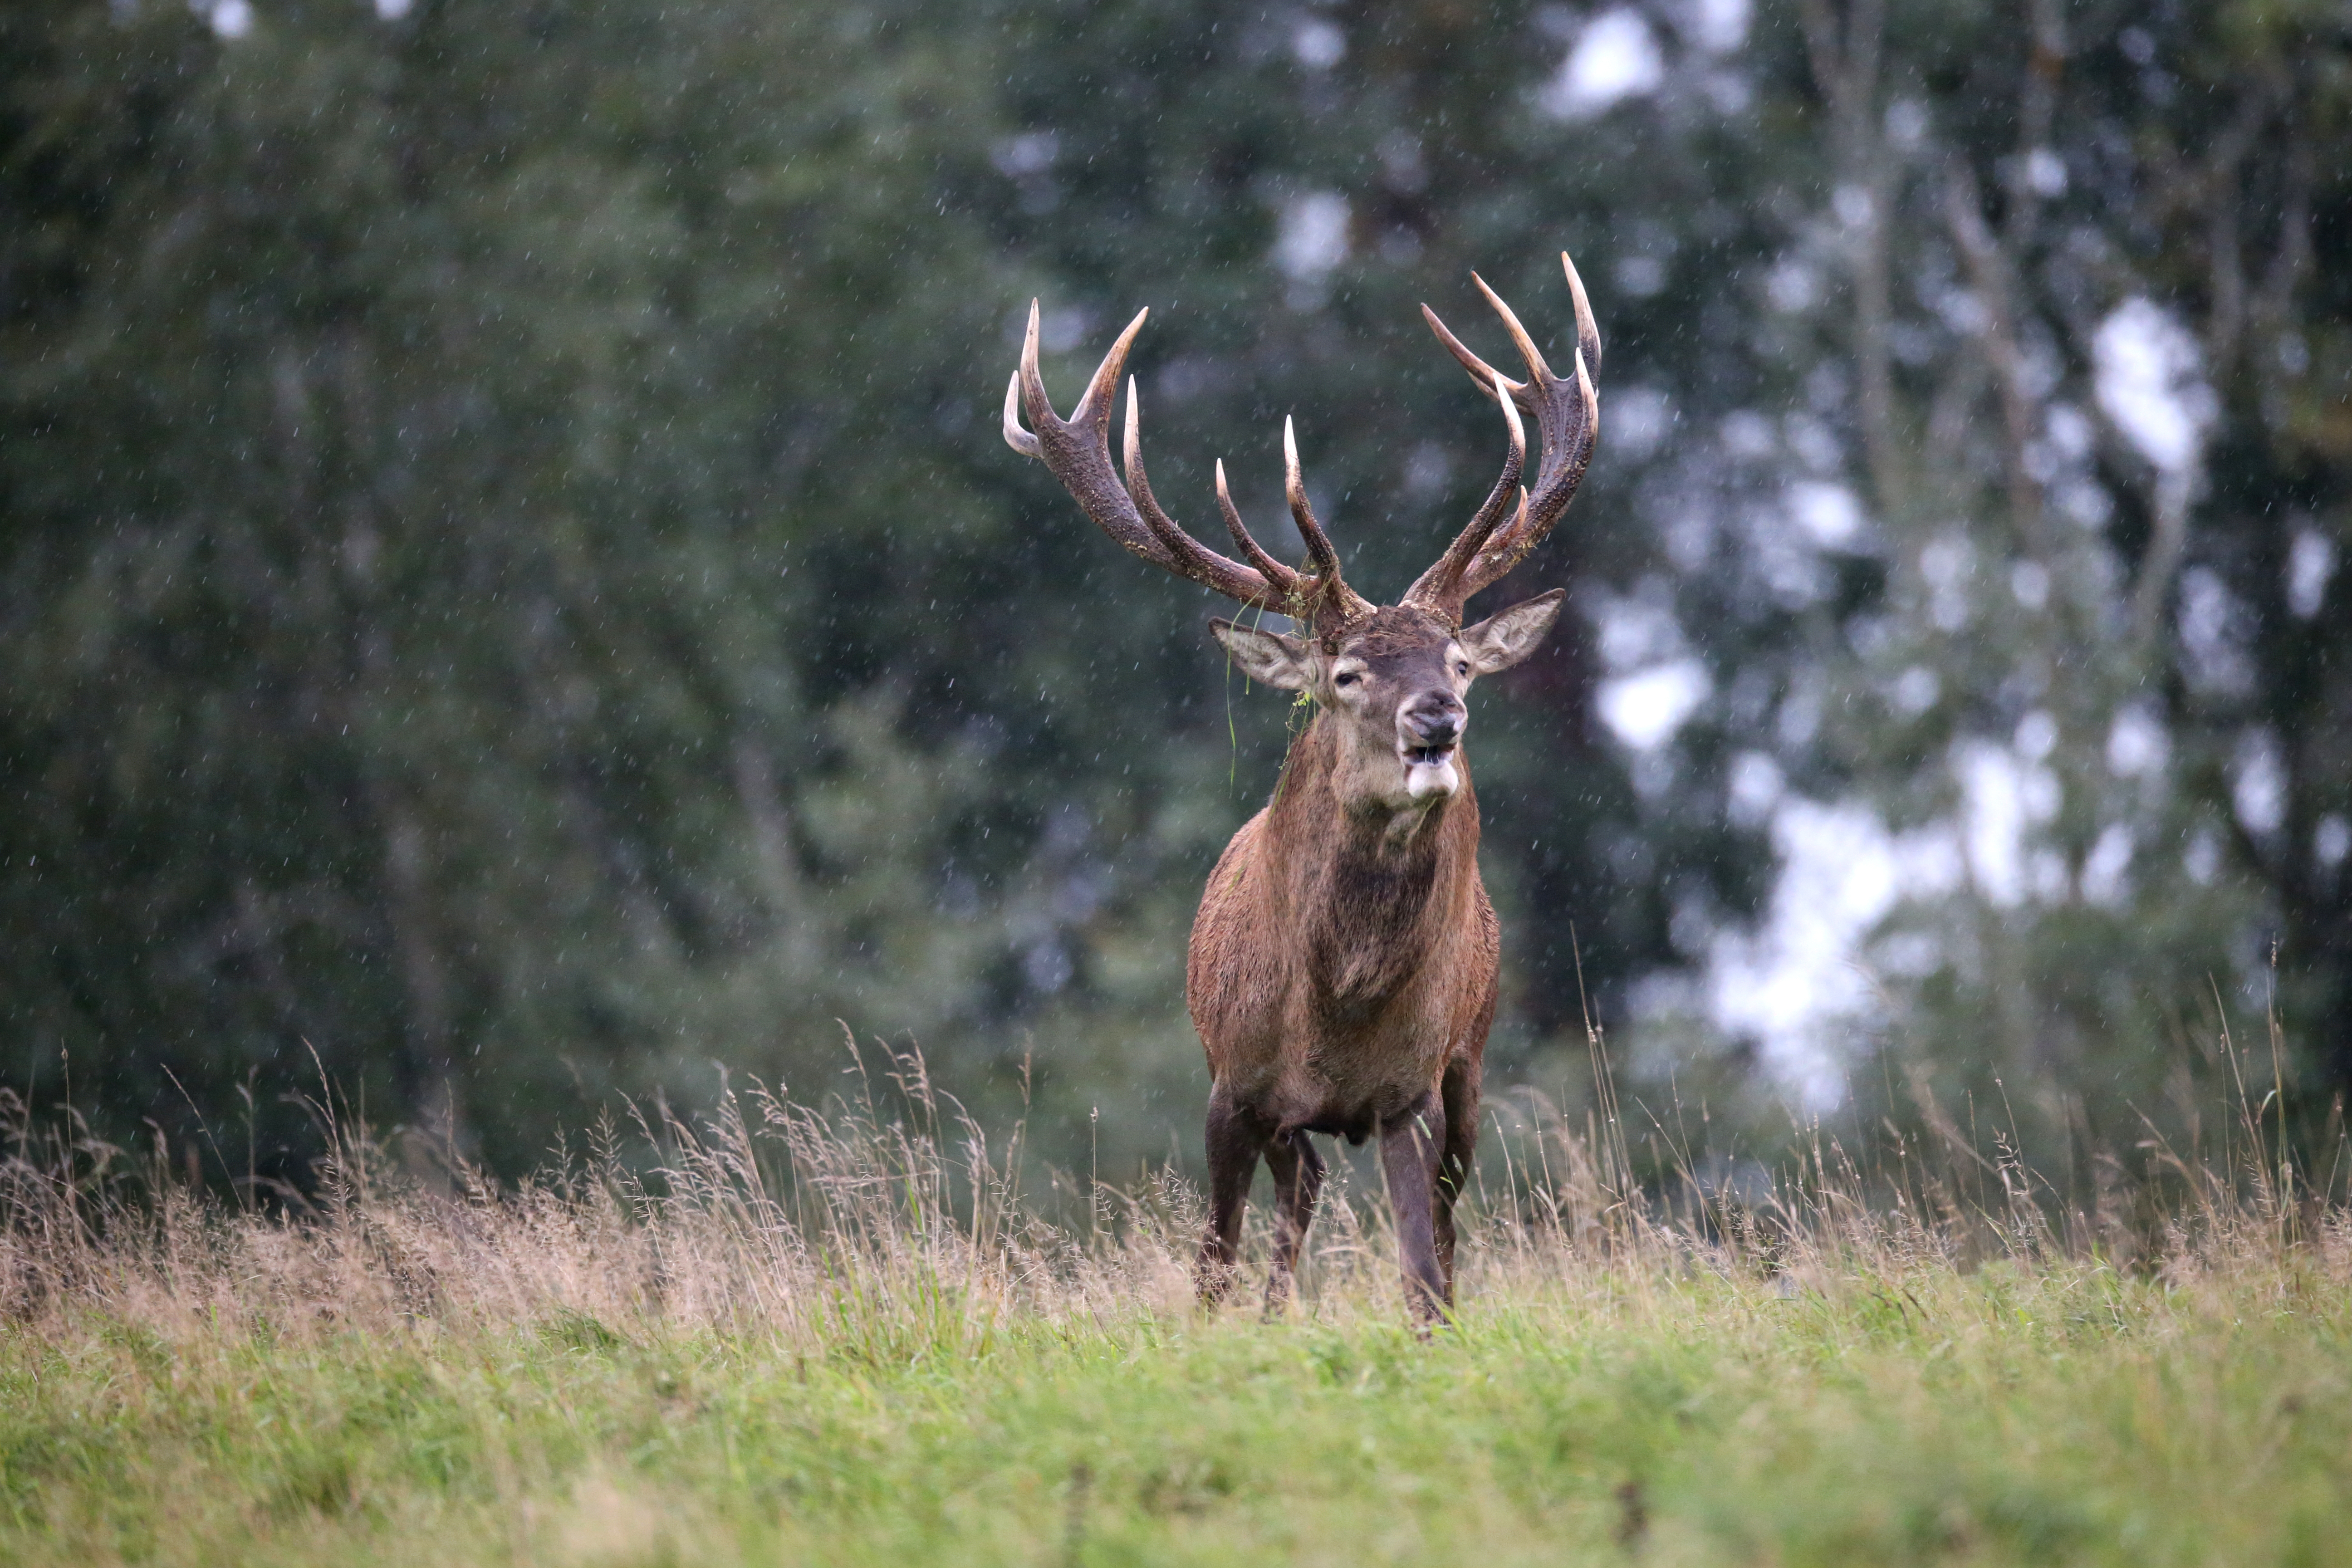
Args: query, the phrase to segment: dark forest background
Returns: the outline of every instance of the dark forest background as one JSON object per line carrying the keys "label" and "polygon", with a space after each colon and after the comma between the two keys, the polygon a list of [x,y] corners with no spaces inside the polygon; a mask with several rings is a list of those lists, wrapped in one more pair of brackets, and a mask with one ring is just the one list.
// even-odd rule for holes
{"label": "dark forest background", "polygon": [[1594,1016],[1635,1095],[1702,1107],[1679,1134],[1711,1160],[1788,1107],[1927,1127],[2000,1113],[2031,1153],[2079,1165],[2193,1118],[2198,1089],[2275,1016],[2288,1102],[2315,1120],[2352,1079],[2352,614],[2336,570],[2352,522],[2352,13],[2336,0],[1630,0],[1625,5],[891,3],[17,0],[0,12],[0,1085],[178,1150],[248,1125],[270,1171],[297,1172],[316,1134],[289,1095],[329,1075],[376,1126],[428,1129],[509,1173],[628,1097],[709,1104],[722,1064],[814,1100],[856,1084],[842,1032],[922,1047],[936,1079],[992,1123],[1030,1099],[1038,1147],[1110,1174],[1192,1147],[1205,1080],[1181,1004],[1182,934],[1213,854],[1271,785],[1288,715],[1229,675],[1202,631],[1210,600],[1118,552],[995,428],[1028,300],[1045,301],[1049,384],[1065,403],[1135,308],[1157,489],[1198,531],[1218,456],[1265,531],[1280,517],[1278,422],[1295,412],[1317,501],[1366,592],[1392,598],[1461,523],[1500,461],[1498,422],[1419,321],[1423,299],[1493,358],[1505,351],[1466,275],[1494,281],[1564,365],[1572,324],[1557,255],[1575,252],[1607,339],[1599,458],[1559,532],[1486,606],[1565,584],[1578,607],[1544,657],[1479,696],[1473,742],[1510,965],[1489,1080],[1574,1100]]}

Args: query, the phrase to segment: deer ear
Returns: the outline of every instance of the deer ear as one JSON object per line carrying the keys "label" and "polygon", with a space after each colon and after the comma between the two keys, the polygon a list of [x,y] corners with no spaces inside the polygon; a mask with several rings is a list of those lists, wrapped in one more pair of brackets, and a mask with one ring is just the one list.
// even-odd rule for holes
{"label": "deer ear", "polygon": [[1536,650],[1551,630],[1566,597],[1565,590],[1555,589],[1520,603],[1460,632],[1456,639],[1480,674],[1491,674],[1518,664]]}
{"label": "deer ear", "polygon": [[1209,623],[1212,632],[1248,679],[1260,684],[1284,690],[1304,690],[1309,683],[1308,647],[1302,639],[1260,629],[1244,627],[1226,620],[1213,618]]}

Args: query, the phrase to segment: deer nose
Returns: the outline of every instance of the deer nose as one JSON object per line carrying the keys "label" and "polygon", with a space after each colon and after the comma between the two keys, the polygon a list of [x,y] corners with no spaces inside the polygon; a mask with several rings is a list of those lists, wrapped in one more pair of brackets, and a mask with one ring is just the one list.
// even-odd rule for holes
{"label": "deer nose", "polygon": [[1459,699],[1447,692],[1427,692],[1407,706],[1401,715],[1401,725],[1416,744],[1424,747],[1450,746],[1459,739],[1466,721],[1466,710]]}

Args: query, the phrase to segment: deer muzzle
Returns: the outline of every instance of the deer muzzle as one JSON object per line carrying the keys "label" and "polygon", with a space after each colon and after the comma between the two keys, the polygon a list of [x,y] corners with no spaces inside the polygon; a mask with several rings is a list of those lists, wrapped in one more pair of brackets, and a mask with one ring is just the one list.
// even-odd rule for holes
{"label": "deer muzzle", "polygon": [[1407,793],[1414,801],[1452,795],[1461,785],[1454,759],[1466,724],[1466,711],[1459,699],[1448,690],[1423,694],[1400,710],[1398,717],[1399,752],[1405,770]]}

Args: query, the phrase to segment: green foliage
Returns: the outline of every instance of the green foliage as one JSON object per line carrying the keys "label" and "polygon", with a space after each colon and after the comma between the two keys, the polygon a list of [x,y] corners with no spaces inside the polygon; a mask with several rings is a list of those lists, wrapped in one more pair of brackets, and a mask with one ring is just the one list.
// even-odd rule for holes
{"label": "green foliage", "polygon": [[[1476,504],[1502,446],[1491,409],[1426,339],[1419,300],[1493,351],[1465,274],[1479,268],[1555,348],[1569,319],[1555,256],[1575,250],[1607,336],[1601,456],[1569,521],[1498,598],[1571,584],[1581,615],[1477,713],[1477,767],[1508,968],[1495,1079],[1549,1090],[1579,1076],[1588,1009],[1635,1047],[1636,1076],[1718,1086],[1744,1117],[1793,1078],[1790,1042],[1713,1015],[1692,981],[1765,914],[1790,801],[1843,807],[1941,844],[1945,867],[1858,938],[1866,1003],[1807,1027],[1860,1110],[1908,1121],[2004,1096],[2037,1152],[2128,1146],[2216,1028],[2277,984],[2298,1105],[2352,1082],[2352,893],[2339,574],[2352,445],[2346,29],[2326,5],[1725,5],[1633,6],[1660,68],[1615,102],[1581,99],[1563,68],[1596,16],[1561,5],[932,3],[300,6],[27,0],[0,21],[0,1084],[84,1106],[114,1136],[152,1121],[185,1152],[252,1128],[259,1174],[299,1176],[319,1137],[289,1095],[323,1068],[378,1122],[441,1131],[509,1174],[623,1093],[696,1101],[718,1059],[822,1100],[846,1065],[838,1029],[917,1040],[972,1105],[1036,1104],[1043,1146],[1066,1165],[1160,1158],[1202,1088],[1178,999],[1183,921],[1218,846],[1274,783],[1282,720],[1263,695],[1225,697],[1192,593],[1119,555],[993,433],[1022,306],[1045,303],[1049,383],[1066,401],[1133,309],[1159,493],[1196,522],[1221,454],[1252,517],[1278,518],[1274,432],[1295,411],[1316,497],[1366,592],[1392,596]],[[2100,330],[2142,299],[2186,334],[2212,417],[2194,463],[2154,466],[2099,392]],[[1601,719],[1609,680],[1669,666],[1704,694],[1672,733],[1630,744]],[[1990,764],[2031,795],[2008,862],[1972,837]],[[2118,768],[2118,724],[2161,736],[2161,763]]]}
{"label": "green foliage", "polygon": [[[309,1134],[279,1097],[320,1061],[378,1120],[449,1126],[509,1170],[623,1090],[692,1096],[714,1058],[821,1091],[843,1065],[835,1024],[927,1042],[964,1093],[1008,1099],[1020,1074],[1064,1114],[1193,1076],[1174,984],[1189,890],[1271,772],[1268,726],[1256,725],[1237,799],[1213,662],[1179,594],[1111,551],[992,435],[1007,319],[1033,288],[1088,322],[1051,370],[1066,390],[1109,311],[1147,297],[1168,305],[1139,365],[1253,397],[1164,398],[1169,493],[1191,493],[1219,436],[1246,428],[1244,498],[1266,495],[1267,397],[1311,393],[1318,484],[1378,494],[1443,368],[1416,340],[1404,376],[1362,360],[1417,333],[1402,276],[1338,279],[1339,312],[1285,313],[1262,257],[1280,189],[1360,164],[1386,96],[1339,125],[1285,97],[1297,73],[1243,14],[1068,10],[422,7],[403,20],[264,8],[243,37],[213,37],[201,16],[56,2],[8,22],[9,204],[49,219],[12,234],[0,482],[8,506],[5,868],[10,1081],[195,1135],[257,1114],[268,1167],[297,1158]],[[1339,510],[1373,586],[1413,571],[1476,479],[1403,509]],[[1524,273],[1552,237],[1460,236],[1436,259],[1456,289],[1469,249]],[[1437,97],[1485,94],[1467,54],[1426,65]],[[1556,740],[1499,735],[1492,772],[1507,784]],[[1046,166],[1008,178],[1004,147],[1043,121]],[[1446,418],[1495,446],[1474,398],[1446,381]],[[1118,1121],[1113,1154],[1160,1153],[1160,1127]]]}

